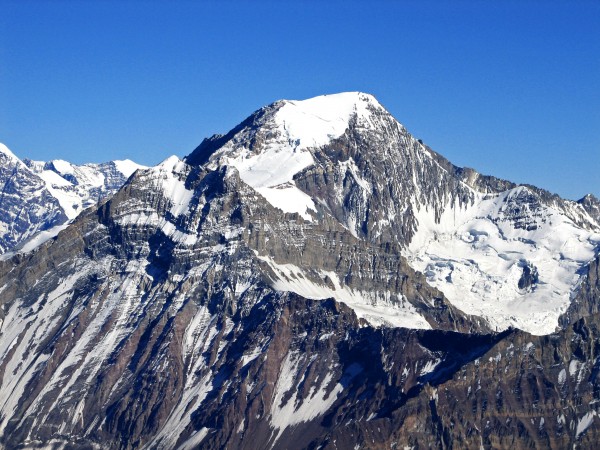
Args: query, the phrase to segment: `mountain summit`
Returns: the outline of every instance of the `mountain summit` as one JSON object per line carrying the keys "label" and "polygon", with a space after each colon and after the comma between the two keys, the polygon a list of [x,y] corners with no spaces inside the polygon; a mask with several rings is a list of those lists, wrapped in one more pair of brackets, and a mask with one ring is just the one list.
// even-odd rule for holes
{"label": "mountain summit", "polygon": [[203,163],[212,170],[225,166],[235,166],[243,182],[252,187],[272,205],[285,212],[299,214],[308,221],[330,214],[357,238],[379,243],[397,243],[413,268],[426,275],[429,283],[442,291],[454,305],[466,313],[483,317],[496,331],[516,327],[538,334],[547,334],[557,328],[560,316],[566,312],[580,277],[580,271],[594,256],[600,240],[600,222],[592,200],[568,201],[532,186],[521,186],[455,166],[417,140],[370,95],[353,92],[319,97],[303,101],[279,101],[256,112],[226,135],[205,140],[186,160],[190,164]]}
{"label": "mountain summit", "polygon": [[[57,235],[0,262],[0,444],[8,447],[109,448],[120,449],[264,448],[525,447],[593,447],[599,435],[597,423],[600,386],[595,349],[600,343],[598,260],[600,226],[591,197],[575,203],[531,186],[521,186],[455,166],[411,135],[370,94],[344,93],[300,101],[278,101],[257,111],[226,134],[207,139],[183,161],[173,155],[155,167],[135,171],[115,194],[83,211]],[[51,170],[68,180],[69,166],[29,163],[30,171]]]}
{"label": "mountain summit", "polygon": [[[333,95],[317,97],[302,101],[279,101],[256,112],[225,136],[216,136],[203,142],[186,160],[191,164],[204,163],[209,156],[211,161],[210,167],[214,168],[224,165],[231,165],[237,169],[243,181],[257,190],[272,204],[286,212],[296,212],[310,220],[309,210],[315,211],[315,206],[311,198],[297,188],[293,177],[316,162],[311,150],[327,145],[344,135],[352,124],[367,126],[375,113],[384,111],[383,107],[370,95],[357,92],[352,92]],[[219,148],[211,155],[217,144]]]}

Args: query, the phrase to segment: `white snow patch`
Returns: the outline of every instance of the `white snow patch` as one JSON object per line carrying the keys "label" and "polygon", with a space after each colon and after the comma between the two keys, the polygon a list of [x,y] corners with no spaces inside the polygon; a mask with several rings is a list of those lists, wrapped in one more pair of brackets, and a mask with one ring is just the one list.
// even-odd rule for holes
{"label": "white snow patch", "polygon": [[61,174],[73,174],[74,172],[74,168],[72,164],[64,160],[56,159],[58,160],[52,160],[52,163],[57,171]]}
{"label": "white snow patch", "polygon": [[177,449],[181,450],[192,450],[197,448],[209,433],[210,429],[204,427],[197,431]]}
{"label": "white snow patch", "polygon": [[4,254],[0,255],[0,261],[9,259],[16,254],[23,253],[27,253],[32,251],[51,239],[55,238],[58,234],[69,226],[71,222],[67,222],[67,223],[53,227],[51,229],[40,232],[36,234],[31,238],[18,245],[15,249]]}
{"label": "white snow patch", "polygon": [[569,366],[569,375],[572,377],[578,372],[580,364],[580,362],[576,360],[571,360]]}
{"label": "white snow patch", "polygon": [[140,170],[147,169],[148,167],[136,163],[128,159],[123,160],[117,160],[113,161],[117,170],[122,173],[125,177],[129,178],[136,170]]}
{"label": "white snow patch", "polygon": [[319,339],[321,341],[327,340],[331,337],[335,335],[334,334],[333,332],[328,332],[330,333],[325,333],[320,336]]}
{"label": "white snow patch", "polygon": [[343,135],[348,128],[351,117],[355,114],[362,118],[371,114],[367,107],[379,104],[371,95],[355,92],[347,92],[333,95],[324,95],[301,101],[285,101],[284,105],[276,114],[276,123],[285,130],[288,138],[300,148],[315,147],[328,144],[330,141]]}
{"label": "white snow patch", "polygon": [[597,415],[596,411],[591,411],[587,413],[580,419],[579,419],[576,430],[576,438],[577,438],[589,428],[592,424],[594,419]]}
{"label": "white snow patch", "polygon": [[[312,419],[325,413],[335,401],[344,388],[338,383],[330,387],[333,376],[330,371],[318,385],[312,385],[308,396],[303,399],[298,397],[298,390],[294,382],[298,371],[299,353],[289,352],[283,361],[273,395],[270,422],[271,426],[277,430],[277,434],[271,444],[275,443],[286,428]],[[284,397],[291,390],[293,392],[284,405],[281,404]]]}
{"label": "white snow patch", "polygon": [[272,205],[286,213],[299,213],[305,220],[312,221],[312,215],[307,211],[311,210],[316,211],[314,203],[310,196],[298,189],[293,182],[278,186],[257,188],[255,189]]}
{"label": "white snow patch", "polygon": [[427,361],[427,362],[420,372],[420,375],[425,375],[434,371],[436,367],[440,364],[441,360],[439,359],[435,359],[437,360],[433,360]]}
{"label": "white snow patch", "polygon": [[263,353],[262,347],[258,347],[252,351],[242,356],[242,366],[244,366],[254,360],[258,357]]}
{"label": "white snow patch", "polygon": [[319,271],[322,278],[328,277],[333,282],[333,287],[313,281],[302,269],[292,264],[278,264],[272,258],[265,256],[258,256],[258,258],[267,263],[276,275],[272,288],[277,290],[293,292],[308,299],[321,300],[331,298],[344,303],[353,309],[358,317],[364,318],[374,326],[388,326],[418,329],[431,329],[430,325],[414,306],[401,297],[399,303],[391,302],[391,292],[373,292],[356,290],[346,285],[342,286],[337,274],[332,271]]}

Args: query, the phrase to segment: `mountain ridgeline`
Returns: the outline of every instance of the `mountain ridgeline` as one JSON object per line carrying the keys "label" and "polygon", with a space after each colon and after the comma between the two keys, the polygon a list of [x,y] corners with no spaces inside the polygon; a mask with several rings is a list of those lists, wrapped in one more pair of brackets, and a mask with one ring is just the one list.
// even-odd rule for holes
{"label": "mountain ridgeline", "polygon": [[[136,170],[119,190],[100,201],[84,202],[68,224],[64,216],[27,205],[30,216],[61,229],[52,238],[35,240],[38,229],[21,234],[24,240],[0,260],[0,446],[7,448],[213,449],[480,448],[593,448],[600,436],[599,295],[600,204],[593,195],[572,202],[535,187],[518,185],[455,166],[412,136],[370,94],[346,93],[299,101],[280,101],[259,110],[228,133],[207,139],[185,159],[171,157],[155,167]],[[41,164],[20,164],[10,179],[54,204],[41,183],[20,181],[19,174],[53,169]],[[14,213],[5,223],[18,223]]]}
{"label": "mountain ridgeline", "polygon": [[23,243],[35,237],[24,250],[32,248],[44,239],[57,234],[62,227],[85,209],[106,198],[118,190],[135,170],[145,168],[129,160],[115,161],[99,164],[75,165],[62,160],[46,162],[19,159],[4,145],[0,143],[0,185],[2,189],[0,193],[0,254],[15,250]]}

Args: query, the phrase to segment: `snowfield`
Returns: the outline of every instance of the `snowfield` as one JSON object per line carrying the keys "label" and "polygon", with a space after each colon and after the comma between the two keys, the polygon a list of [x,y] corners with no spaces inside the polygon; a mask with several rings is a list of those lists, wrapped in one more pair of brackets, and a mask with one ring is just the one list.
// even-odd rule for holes
{"label": "snowfield", "polygon": [[[424,207],[417,211],[418,230],[405,254],[413,268],[424,273],[429,284],[441,290],[453,304],[466,313],[484,317],[498,332],[511,326],[539,335],[552,333],[558,325],[558,317],[566,311],[580,279],[580,269],[594,257],[600,243],[600,233],[582,229],[554,208],[542,205],[535,211],[528,211],[535,223],[527,222],[530,229],[518,228],[518,222],[506,214],[505,207],[513,199],[529,189],[521,186],[498,195],[486,195],[478,193],[474,204],[468,206],[448,205],[439,222],[435,222],[433,214]],[[538,282],[529,288],[519,289],[518,285],[525,266],[537,268]]]}

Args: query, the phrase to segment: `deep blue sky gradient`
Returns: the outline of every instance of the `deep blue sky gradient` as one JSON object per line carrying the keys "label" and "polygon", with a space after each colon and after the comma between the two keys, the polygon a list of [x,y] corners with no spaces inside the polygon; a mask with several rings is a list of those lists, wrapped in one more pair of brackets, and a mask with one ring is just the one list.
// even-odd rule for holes
{"label": "deep blue sky gradient", "polygon": [[45,160],[60,158],[78,163],[127,158],[153,165],[171,154],[186,155],[210,134],[226,132],[260,106],[282,98],[301,99],[321,94],[358,90],[374,94],[412,133],[457,164],[518,182],[534,184],[573,199],[590,192],[600,197],[600,1],[367,1],[243,2],[59,1],[45,2],[0,0],[0,139],[19,156]]}

